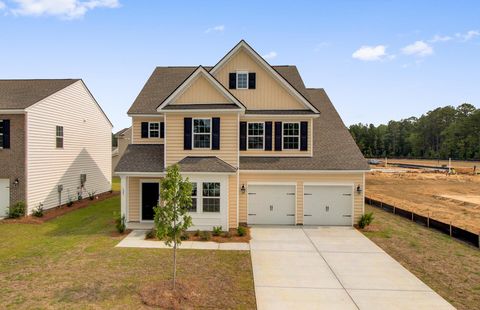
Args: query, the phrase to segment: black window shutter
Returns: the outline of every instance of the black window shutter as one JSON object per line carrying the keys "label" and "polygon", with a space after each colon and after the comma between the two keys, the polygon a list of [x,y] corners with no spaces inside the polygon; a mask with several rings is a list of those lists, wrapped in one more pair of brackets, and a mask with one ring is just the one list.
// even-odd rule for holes
{"label": "black window shutter", "polygon": [[275,122],[275,151],[281,151],[282,149],[282,122]]}
{"label": "black window shutter", "polygon": [[272,149],[272,122],[265,122],[265,136],[264,147],[266,151],[271,151]]}
{"label": "black window shutter", "polygon": [[248,85],[249,83],[248,88],[251,89],[255,89],[256,87],[256,73],[249,73],[248,76]]}
{"label": "black window shutter", "polygon": [[5,149],[9,149],[10,147],[10,120],[3,120],[3,148]]}
{"label": "black window shutter", "polygon": [[149,123],[147,122],[142,122],[141,125],[141,138],[148,138],[148,133],[149,127],[148,129]]}
{"label": "black window shutter", "polygon": [[219,150],[220,148],[220,119],[221,118],[215,117],[213,118],[212,119],[212,150]]}
{"label": "black window shutter", "polygon": [[191,150],[192,148],[192,118],[184,118],[184,150]]}
{"label": "black window shutter", "polygon": [[236,73],[229,73],[229,89],[236,89]]}
{"label": "black window shutter", "polygon": [[239,143],[240,145],[240,150],[246,150],[247,148],[247,123],[245,122],[240,122],[240,139]]}
{"label": "black window shutter", "polygon": [[308,122],[304,121],[303,120],[300,124],[300,150],[303,151],[307,151],[308,147]]}
{"label": "black window shutter", "polygon": [[165,129],[164,122],[160,122],[160,138],[162,138],[163,139],[165,135]]}

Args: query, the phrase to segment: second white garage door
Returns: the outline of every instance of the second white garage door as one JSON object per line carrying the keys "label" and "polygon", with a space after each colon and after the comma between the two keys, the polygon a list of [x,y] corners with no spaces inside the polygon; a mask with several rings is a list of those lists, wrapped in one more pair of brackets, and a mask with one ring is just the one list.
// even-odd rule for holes
{"label": "second white garage door", "polygon": [[291,225],[295,224],[295,200],[296,198],[294,185],[248,185],[248,224],[286,224]]}
{"label": "second white garage door", "polygon": [[304,225],[327,225],[348,226],[352,226],[352,213],[353,199],[352,186],[336,185],[331,186],[321,185],[306,185],[304,188]]}

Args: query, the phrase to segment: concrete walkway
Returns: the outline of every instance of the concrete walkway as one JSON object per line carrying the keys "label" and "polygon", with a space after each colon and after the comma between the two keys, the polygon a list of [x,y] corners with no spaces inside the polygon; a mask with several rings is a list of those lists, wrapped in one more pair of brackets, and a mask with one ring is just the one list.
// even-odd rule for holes
{"label": "concrete walkway", "polygon": [[[130,234],[125,237],[116,247],[139,248],[159,248],[166,249],[171,247],[166,246],[164,242],[160,241],[146,240],[145,239],[146,230],[133,230]],[[201,241],[183,241],[178,248],[181,249],[194,249],[217,250],[243,250],[247,251],[251,249],[248,243],[231,242],[229,243],[205,242]]]}
{"label": "concrete walkway", "polygon": [[256,295],[258,309],[433,309],[454,309],[451,305],[367,238],[353,228],[335,227],[288,227],[255,227],[251,228],[252,238],[250,243]]}

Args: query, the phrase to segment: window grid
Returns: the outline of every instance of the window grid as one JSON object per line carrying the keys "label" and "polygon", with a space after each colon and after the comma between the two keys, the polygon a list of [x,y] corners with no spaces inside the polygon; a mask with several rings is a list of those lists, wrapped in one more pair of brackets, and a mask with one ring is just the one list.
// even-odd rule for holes
{"label": "window grid", "polygon": [[237,72],[237,89],[248,89],[248,73],[246,72]]}
{"label": "window grid", "polygon": [[191,196],[192,200],[192,204],[188,209],[189,212],[197,212],[197,183],[192,182],[192,192]]}
{"label": "window grid", "polygon": [[300,136],[299,123],[283,123],[283,149],[290,149],[295,150],[299,149],[299,142]]}
{"label": "window grid", "polygon": [[247,149],[264,149],[264,123],[248,123],[247,134]]}
{"label": "window grid", "polygon": [[203,198],[202,202],[203,206],[203,212],[220,212],[220,183],[214,182],[204,182],[202,185],[202,192]]}
{"label": "window grid", "polygon": [[56,148],[63,148],[64,137],[63,126],[56,126]]}
{"label": "window grid", "polygon": [[194,119],[193,122],[193,147],[196,148],[210,148],[211,146],[211,119]]}
{"label": "window grid", "polygon": [[149,137],[152,138],[158,138],[159,136],[160,127],[160,123],[156,122],[154,123],[149,123]]}

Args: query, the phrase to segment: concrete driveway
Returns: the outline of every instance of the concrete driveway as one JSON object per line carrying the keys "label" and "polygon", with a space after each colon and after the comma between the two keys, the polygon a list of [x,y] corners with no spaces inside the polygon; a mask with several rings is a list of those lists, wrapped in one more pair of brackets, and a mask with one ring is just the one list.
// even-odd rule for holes
{"label": "concrete driveway", "polygon": [[251,229],[252,239],[250,244],[258,309],[437,309],[454,309],[451,305],[372,242],[355,229],[343,227],[267,227],[255,226]]}

